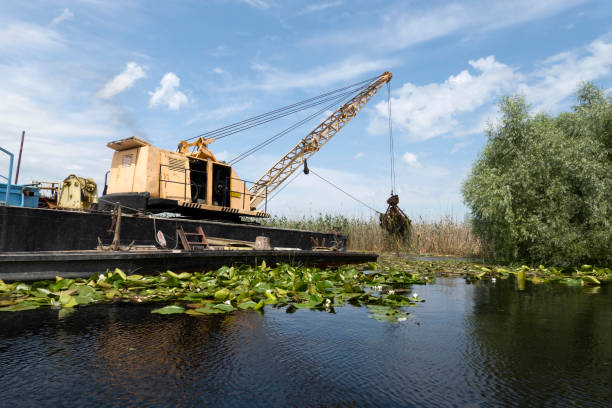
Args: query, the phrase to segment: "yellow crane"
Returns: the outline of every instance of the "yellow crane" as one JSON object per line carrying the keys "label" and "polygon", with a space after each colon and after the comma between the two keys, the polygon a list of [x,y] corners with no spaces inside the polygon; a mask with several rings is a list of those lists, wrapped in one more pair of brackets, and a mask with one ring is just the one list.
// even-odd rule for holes
{"label": "yellow crane", "polygon": [[107,146],[115,150],[105,188],[105,194],[101,199],[101,203],[120,202],[126,207],[142,210],[175,212],[194,217],[239,220],[239,216],[268,217],[266,210],[257,209],[266,203],[267,197],[345,126],[392,77],[391,72],[385,72],[359,88],[358,92],[314,129],[265,173],[262,177],[247,188],[248,181],[240,179],[230,164],[218,160],[208,147],[216,139],[200,136],[194,142],[181,141],[176,152],[154,147],[144,140],[134,137],[111,142]]}

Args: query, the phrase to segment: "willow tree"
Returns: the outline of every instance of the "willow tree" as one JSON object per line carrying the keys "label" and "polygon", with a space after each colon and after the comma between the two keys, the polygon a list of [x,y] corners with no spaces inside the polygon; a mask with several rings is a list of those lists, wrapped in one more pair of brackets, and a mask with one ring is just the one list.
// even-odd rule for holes
{"label": "willow tree", "polygon": [[487,144],[474,164],[471,173],[463,185],[464,200],[471,209],[474,229],[483,241],[489,244],[498,260],[520,262],[543,263],[562,266],[577,265],[581,263],[612,264],[612,98],[606,98],[602,90],[590,83],[583,83],[577,93],[577,105],[569,112],[553,117],[546,114],[531,115],[523,96],[503,97],[499,105],[501,118],[497,125],[490,125],[486,132]]}

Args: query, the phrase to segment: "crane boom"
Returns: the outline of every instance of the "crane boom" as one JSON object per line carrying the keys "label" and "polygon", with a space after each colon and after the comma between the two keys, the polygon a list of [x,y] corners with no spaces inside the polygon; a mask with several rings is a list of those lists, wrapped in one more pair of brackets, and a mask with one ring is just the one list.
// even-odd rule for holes
{"label": "crane boom", "polygon": [[391,80],[392,74],[386,71],[376,78],[359,93],[333,113],[306,136],[291,150],[264,174],[250,189],[251,197],[250,208],[255,209],[263,202],[265,198],[277,188],[289,177],[309,158],[313,155],[355,116],[363,108],[382,86]]}

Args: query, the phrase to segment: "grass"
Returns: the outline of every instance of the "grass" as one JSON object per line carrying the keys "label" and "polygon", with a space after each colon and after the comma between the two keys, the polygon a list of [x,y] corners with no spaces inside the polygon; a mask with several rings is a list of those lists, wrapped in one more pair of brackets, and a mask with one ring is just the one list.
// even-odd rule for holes
{"label": "grass", "polygon": [[410,238],[406,240],[399,240],[389,236],[380,226],[378,219],[373,217],[368,219],[350,218],[340,215],[320,214],[316,217],[306,217],[291,219],[284,217],[274,217],[265,221],[264,224],[277,227],[299,229],[320,232],[328,232],[335,228],[347,235],[348,239],[348,250],[388,252],[408,252],[421,255],[437,255],[467,257],[483,257],[483,247],[468,223],[458,221],[451,216],[446,216],[437,221],[427,221],[420,219],[412,222]]}

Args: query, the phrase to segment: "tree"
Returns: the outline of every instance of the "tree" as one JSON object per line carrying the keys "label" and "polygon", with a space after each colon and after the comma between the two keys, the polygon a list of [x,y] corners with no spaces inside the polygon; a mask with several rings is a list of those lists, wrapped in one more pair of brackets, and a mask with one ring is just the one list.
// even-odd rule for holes
{"label": "tree", "polygon": [[552,117],[546,114],[531,115],[524,98],[519,96],[501,98],[499,106],[501,117],[500,123],[487,129],[487,144],[474,164],[471,173],[463,185],[464,200],[471,209],[473,226],[482,241],[490,245],[496,258],[503,261],[541,263],[563,266],[576,265],[583,263],[612,264],[612,100],[605,97],[603,91],[590,83],[583,83],[577,93],[577,104],[572,111]]}

